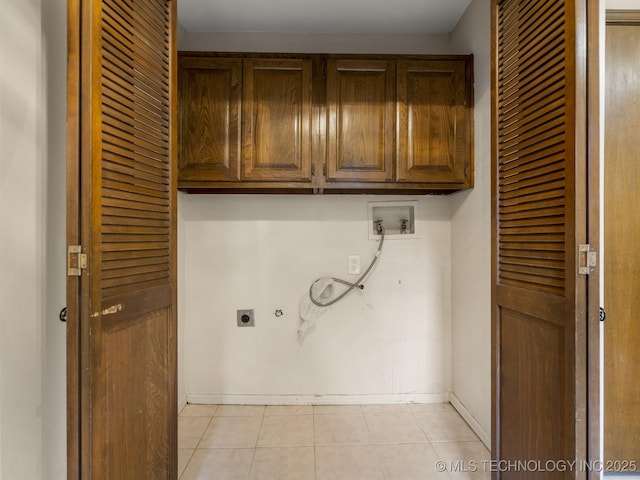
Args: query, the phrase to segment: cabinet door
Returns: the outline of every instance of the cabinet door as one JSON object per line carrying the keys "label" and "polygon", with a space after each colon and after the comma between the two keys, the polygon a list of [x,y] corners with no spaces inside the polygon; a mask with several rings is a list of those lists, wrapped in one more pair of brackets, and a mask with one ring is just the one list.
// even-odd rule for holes
{"label": "cabinet door", "polygon": [[242,180],[279,181],[311,181],[311,149],[312,61],[307,59],[245,59],[244,64],[243,101],[243,119]]}
{"label": "cabinet door", "polygon": [[397,78],[398,90],[397,179],[401,181],[445,184],[449,183],[470,186],[472,173],[472,122],[470,110],[472,83],[466,80],[467,62],[460,60],[446,61],[398,61]]}
{"label": "cabinet door", "polygon": [[181,58],[179,81],[180,97],[180,121],[179,180],[202,181],[235,181],[239,180],[240,144],[241,59],[196,58]]}
{"label": "cabinet door", "polygon": [[327,181],[364,182],[384,182],[393,180],[395,75],[394,68],[395,62],[383,60],[351,60],[329,59],[327,65],[327,177]]}

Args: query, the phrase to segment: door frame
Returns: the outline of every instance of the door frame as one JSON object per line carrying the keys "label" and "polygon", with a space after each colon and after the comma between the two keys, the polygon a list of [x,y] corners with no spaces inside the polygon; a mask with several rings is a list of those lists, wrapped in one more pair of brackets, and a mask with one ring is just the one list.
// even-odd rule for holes
{"label": "door frame", "polygon": [[[602,87],[604,81],[602,70],[604,55],[604,0],[588,0],[586,16],[587,59],[586,64],[587,88],[587,129],[586,133],[587,163],[587,223],[590,234],[595,230],[597,234],[589,235],[589,243],[598,255],[597,264],[588,278],[587,287],[587,316],[586,341],[587,353],[586,364],[587,376],[586,380],[587,412],[587,459],[591,462],[603,462],[602,431],[602,405],[603,395],[601,383],[601,340],[599,311],[600,305],[602,252],[601,247],[601,194],[600,182],[602,169],[603,132]],[[597,469],[590,468],[587,475],[588,480],[600,479],[602,475]]]}
{"label": "door frame", "polygon": [[[80,0],[67,0],[67,96],[66,197],[66,239],[67,245],[81,245],[80,218],[80,144],[81,66],[80,61],[81,37],[81,9]],[[80,446],[81,425],[80,360],[80,333],[79,316],[81,300],[79,296],[80,290],[80,277],[71,277],[67,275],[66,280],[67,335],[66,340],[66,352],[67,436],[67,479],[76,480],[80,478],[81,451]]]}

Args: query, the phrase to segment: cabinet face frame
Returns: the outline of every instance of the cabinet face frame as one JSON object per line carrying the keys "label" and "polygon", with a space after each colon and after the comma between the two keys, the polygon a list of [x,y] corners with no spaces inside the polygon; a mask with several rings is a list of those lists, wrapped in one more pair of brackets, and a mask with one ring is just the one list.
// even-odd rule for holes
{"label": "cabinet face frame", "polygon": [[395,119],[394,115],[395,87],[395,62],[390,60],[328,59],[327,64],[326,96],[327,132],[327,182],[391,182],[394,177],[394,139]]}
{"label": "cabinet face frame", "polygon": [[472,93],[472,83],[468,77],[470,68],[463,60],[444,60],[431,62],[417,61],[399,61],[397,67],[397,165],[397,180],[401,182],[419,182],[459,184],[463,186],[471,186],[471,170],[473,146],[472,122],[470,105]]}
{"label": "cabinet face frame", "polygon": [[[181,170],[179,188],[192,193],[347,193],[409,194],[448,193],[473,187],[473,55],[388,55],[191,52],[181,52],[181,63],[189,60],[206,62],[224,60],[238,61],[240,68],[237,93],[239,98],[237,167],[233,171],[236,176],[212,177],[204,166],[194,174],[192,169]],[[441,160],[431,161],[419,157],[409,158],[410,148],[408,136],[430,130],[423,128],[410,128],[407,105],[399,100],[406,97],[409,104],[413,99],[408,93],[407,72],[417,78],[421,75],[451,75],[454,86],[455,134],[447,137],[455,143],[453,161],[445,166]],[[339,79],[336,72],[338,65],[347,80],[346,84],[357,82],[353,79],[370,77],[384,78],[384,88],[371,88],[373,98],[385,98],[383,127],[388,133],[371,135],[369,142],[385,153],[368,156],[363,164],[338,163],[338,127],[336,83]],[[253,98],[264,104],[265,95],[271,95],[264,86],[284,78],[297,71],[310,91],[299,94],[305,87],[296,88],[295,96],[309,100],[292,103],[307,121],[298,123],[301,140],[292,148],[293,143],[282,142],[284,155],[255,155],[255,145],[264,152],[268,143],[255,131],[255,105],[248,107],[247,100]],[[250,78],[249,70],[260,71],[258,82]],[[291,152],[297,149],[300,153],[298,164]],[[275,97],[287,98],[287,88]],[[428,113],[428,109],[412,107],[414,111]],[[360,131],[371,132],[377,128],[361,127]],[[373,108],[383,100],[368,102]],[[382,138],[384,142],[376,143],[375,135]],[[261,92],[249,92],[257,87]],[[295,133],[289,136],[296,139]]]}
{"label": "cabinet face frame", "polygon": [[312,104],[312,59],[245,59],[243,68],[242,137],[242,180],[311,182],[312,177],[311,164]]}
{"label": "cabinet face frame", "polygon": [[179,80],[179,136],[179,180],[196,181],[239,181],[240,176],[241,129],[242,59],[198,57],[182,57],[180,61]]}

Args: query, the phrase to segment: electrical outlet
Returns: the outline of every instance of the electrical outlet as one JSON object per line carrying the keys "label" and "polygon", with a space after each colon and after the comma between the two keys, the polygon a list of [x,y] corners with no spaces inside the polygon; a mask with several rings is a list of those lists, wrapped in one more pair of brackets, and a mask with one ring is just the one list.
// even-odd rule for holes
{"label": "electrical outlet", "polygon": [[254,309],[247,309],[245,310],[237,310],[237,327],[254,327],[255,323]]}
{"label": "electrical outlet", "polygon": [[361,269],[360,256],[358,255],[352,255],[348,257],[348,274],[353,275],[357,275],[361,274]]}

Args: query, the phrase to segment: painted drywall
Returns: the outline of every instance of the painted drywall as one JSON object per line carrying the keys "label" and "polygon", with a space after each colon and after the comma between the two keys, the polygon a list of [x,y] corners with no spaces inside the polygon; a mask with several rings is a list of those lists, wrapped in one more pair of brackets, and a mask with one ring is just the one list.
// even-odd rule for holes
{"label": "painted drywall", "polygon": [[46,124],[42,133],[46,142],[45,153],[46,173],[44,214],[46,218],[43,235],[46,246],[45,281],[44,289],[46,303],[45,314],[42,319],[43,359],[42,403],[43,435],[42,449],[43,459],[43,478],[57,480],[66,479],[66,324],[59,320],[59,313],[66,303],[66,113],[67,5],[66,0],[47,0],[42,2],[43,49],[42,53],[43,73],[46,83]]}
{"label": "painted drywall", "polygon": [[310,53],[367,53],[390,54],[410,54],[449,53],[450,43],[450,36],[446,34],[335,34],[243,32],[239,33],[215,32],[188,32],[181,30],[179,37],[179,49],[189,51],[249,52]]}
{"label": "painted drywall", "polygon": [[[190,402],[304,403],[308,402],[347,403],[351,402],[446,401],[450,385],[450,223],[449,200],[444,197],[417,197],[417,239],[386,240],[380,259],[364,288],[343,299],[318,319],[316,329],[300,344],[297,337],[299,303],[315,279],[326,276],[346,277],[348,255],[360,255],[364,268],[377,250],[377,242],[368,238],[367,202],[384,198],[371,196],[328,196],[181,195],[181,238],[184,266],[180,278],[184,320],[184,356],[187,394]],[[236,309],[255,309],[255,328],[236,327]],[[282,310],[283,316],[275,316],[276,310]]]}
{"label": "painted drywall", "polygon": [[640,10],[640,5],[638,0],[606,0],[606,9],[627,10]]}
{"label": "painted drywall", "polygon": [[471,423],[475,421],[481,429],[475,431],[489,445],[491,428],[491,312],[490,308],[491,278],[491,256],[490,127],[490,0],[473,0],[452,34],[452,50],[456,53],[474,53],[475,99],[474,113],[475,142],[474,146],[475,174],[474,189],[450,196],[452,216],[451,220],[452,290],[452,395],[456,403],[466,411],[467,420]]}
{"label": "painted drywall", "polygon": [[64,275],[65,211],[65,152],[66,2],[62,0],[4,2],[0,22],[0,64],[3,68],[0,86],[0,226],[0,447],[0,479],[61,479],[66,477],[65,376],[65,326],[58,319],[58,313],[65,303]]}

